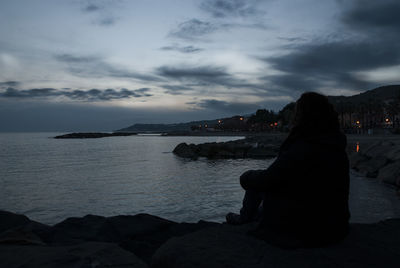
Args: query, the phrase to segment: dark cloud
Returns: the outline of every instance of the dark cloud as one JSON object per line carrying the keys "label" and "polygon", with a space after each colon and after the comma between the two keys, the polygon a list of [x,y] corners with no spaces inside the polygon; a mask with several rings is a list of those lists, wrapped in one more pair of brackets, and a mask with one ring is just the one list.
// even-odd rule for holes
{"label": "dark cloud", "polygon": [[214,18],[237,17],[254,17],[263,13],[257,9],[257,1],[251,0],[206,0],[201,3],[200,6],[201,9],[211,14]]}
{"label": "dark cloud", "polygon": [[103,18],[98,21],[98,25],[99,24],[103,26],[110,26],[116,23],[116,18],[110,17],[106,18]]}
{"label": "dark cloud", "polygon": [[213,80],[227,77],[231,76],[225,71],[225,69],[221,67],[208,66],[194,67],[177,67],[163,66],[158,68],[158,73],[163,76],[179,80],[184,79],[204,80],[206,79]]}
{"label": "dark cloud", "polygon": [[62,54],[60,55],[56,55],[55,59],[63,63],[67,64],[68,70],[71,73],[78,76],[91,77],[108,77],[123,78],[134,79],[147,82],[155,82],[162,81],[162,78],[152,75],[144,74],[136,72],[112,65],[104,61],[103,57],[95,56],[79,56],[68,54]]}
{"label": "dark cloud", "polygon": [[374,87],[379,84],[362,80],[356,72],[373,70],[379,68],[400,65],[400,36],[398,32],[400,21],[399,17],[394,15],[400,13],[400,3],[393,1],[383,1],[369,2],[357,0],[345,8],[341,18],[343,24],[352,38],[322,41],[299,44],[291,47],[291,52],[285,55],[264,59],[275,69],[284,72],[285,74],[264,77],[275,87],[296,90],[317,90],[321,88],[330,88],[334,91],[338,88],[344,88],[356,90],[361,90]]}
{"label": "dark cloud", "polygon": [[177,51],[183,53],[194,53],[202,51],[204,49],[192,46],[182,46],[175,45],[171,46],[165,46],[159,49],[166,51]]}
{"label": "dark cloud", "polygon": [[88,5],[85,7],[84,7],[83,11],[88,12],[94,12],[99,10],[102,8],[99,6],[94,4],[90,4]]}
{"label": "dark cloud", "polygon": [[15,87],[19,85],[20,83],[16,81],[7,81],[5,82],[0,82],[0,88]]}
{"label": "dark cloud", "polygon": [[227,112],[231,114],[237,114],[253,112],[260,108],[259,104],[246,103],[234,102],[230,102],[213,99],[204,99],[198,102],[190,102],[186,104],[196,105],[195,106],[195,107],[208,110],[212,110],[216,111]]}
{"label": "dark cloud", "polygon": [[189,40],[195,40],[208,34],[215,32],[218,28],[217,26],[209,22],[202,21],[197,19],[192,19],[187,21],[180,23],[176,29],[170,32],[170,36],[182,39]]}
{"label": "dark cloud", "polygon": [[165,93],[173,95],[180,95],[186,92],[193,91],[194,89],[193,87],[180,85],[162,85],[161,87],[165,89],[166,89]]}
{"label": "dark cloud", "polygon": [[102,61],[100,57],[92,56],[77,56],[69,54],[61,54],[55,56],[55,59],[62,62],[71,63],[89,63]]}
{"label": "dark cloud", "polygon": [[198,67],[182,66],[178,67],[166,66],[162,66],[157,69],[157,73],[162,76],[170,80],[179,81],[187,84],[185,86],[191,85],[189,87],[203,86],[220,85],[226,87],[237,87],[241,82],[236,79],[230,74],[222,67],[210,66],[202,66]]}
{"label": "dark cloud", "polygon": [[88,101],[106,101],[118,99],[136,98],[153,96],[149,92],[150,88],[142,88],[134,90],[130,90],[125,88],[119,89],[121,90],[109,89],[101,90],[97,89],[83,90],[60,90],[52,88],[43,88],[22,90],[18,90],[14,88],[8,87],[4,92],[0,92],[0,98],[28,99],[39,98],[61,97],[65,97],[73,100]]}
{"label": "dark cloud", "polygon": [[102,26],[106,26],[105,27],[114,25],[117,21],[117,17],[113,14],[113,9],[118,6],[120,1],[114,0],[103,0],[99,1],[84,1],[83,3],[84,5],[81,10],[89,16],[92,17],[92,23],[96,25]]}
{"label": "dark cloud", "polygon": [[400,2],[397,0],[364,1],[359,0],[355,0],[351,4],[349,9],[345,11],[342,17],[343,22],[348,25],[353,27],[359,29],[366,31],[377,30],[381,33],[388,31],[391,33],[398,33],[400,26],[400,18],[399,14],[400,10]]}
{"label": "dark cloud", "polygon": [[247,90],[252,90],[254,95],[262,95],[264,96],[268,93],[264,84],[251,83],[244,79],[238,79],[234,75],[227,72],[226,68],[217,66],[201,66],[197,67],[187,66],[164,66],[157,68],[156,73],[165,78],[174,82],[179,81],[181,88],[174,86],[174,88],[162,86],[167,89],[167,93],[176,95],[183,93],[186,91],[193,90],[210,86],[221,86],[227,88],[241,88]]}

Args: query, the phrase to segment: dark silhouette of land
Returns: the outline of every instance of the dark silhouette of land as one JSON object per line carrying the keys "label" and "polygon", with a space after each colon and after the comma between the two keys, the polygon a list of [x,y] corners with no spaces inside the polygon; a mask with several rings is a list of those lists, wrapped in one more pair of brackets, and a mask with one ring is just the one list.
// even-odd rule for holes
{"label": "dark silhouette of land", "polygon": [[137,133],[131,133],[133,132],[127,133],[122,132],[106,133],[93,132],[89,132],[87,133],[72,133],[56,136],[53,138],[58,139],[84,139],[109,137],[120,136],[128,136],[137,135]]}

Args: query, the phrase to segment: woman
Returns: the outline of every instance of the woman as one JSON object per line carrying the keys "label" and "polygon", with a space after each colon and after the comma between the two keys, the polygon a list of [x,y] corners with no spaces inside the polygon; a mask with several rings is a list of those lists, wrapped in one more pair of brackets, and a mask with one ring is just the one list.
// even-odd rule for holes
{"label": "woman", "polygon": [[244,173],[240,178],[241,185],[246,191],[240,215],[229,213],[227,217],[227,223],[234,224],[240,224],[256,220],[259,216],[260,204],[262,203],[261,221],[256,234],[274,243],[289,246],[320,246],[339,241],[345,237],[348,231],[348,221],[350,217],[348,206],[349,184],[349,166],[346,151],[346,136],[340,132],[338,115],[326,97],[317,93],[310,92],[302,94],[296,105],[293,126],[287,138],[282,145],[277,159],[265,170],[251,170]]}

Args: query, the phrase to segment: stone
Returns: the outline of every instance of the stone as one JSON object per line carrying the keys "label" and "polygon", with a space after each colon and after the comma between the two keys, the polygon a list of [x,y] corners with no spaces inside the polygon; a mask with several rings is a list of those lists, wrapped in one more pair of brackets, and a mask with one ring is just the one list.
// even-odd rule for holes
{"label": "stone", "polygon": [[396,220],[389,220],[375,224],[352,224],[349,235],[343,242],[324,248],[309,248],[283,249],[269,244],[246,234],[253,226],[231,226],[223,225],[216,227],[204,229],[187,235],[170,239],[155,252],[150,267],[270,267],[383,267],[398,267],[398,262],[400,255],[400,219]]}
{"label": "stone", "polygon": [[194,159],[198,157],[198,156],[193,147],[195,146],[191,146],[185,143],[180,143],[174,148],[173,153],[180,157],[185,158],[190,158]]}
{"label": "stone", "polygon": [[400,162],[395,162],[387,165],[381,169],[379,170],[378,179],[383,182],[398,186],[400,187]]}
{"label": "stone", "polygon": [[58,139],[78,139],[97,138],[109,137],[122,136],[128,136],[137,135],[137,133],[127,132],[122,132],[106,133],[90,132],[88,133],[72,133],[56,136],[53,138]]}
{"label": "stone", "polygon": [[125,215],[110,217],[105,217],[90,215],[79,218],[69,218],[54,226],[51,240],[50,242],[55,245],[61,245],[66,244],[68,245],[81,243],[87,241],[111,242],[117,244],[122,248],[131,252],[146,262],[150,262],[152,256],[156,249],[173,236],[178,236],[213,225],[215,223],[201,222],[197,224],[178,223],[147,214],[138,214],[133,216]]}
{"label": "stone", "polygon": [[243,158],[269,158],[276,157],[278,153],[281,140],[279,139],[267,139],[267,143],[261,142],[257,142],[257,140],[262,140],[262,138],[257,138],[253,137],[247,139],[216,143],[217,142],[209,143],[205,143],[196,145],[192,144],[188,145],[185,143],[178,144],[173,151],[173,153],[180,157],[187,158],[196,159],[199,157],[205,157],[210,159]]}
{"label": "stone", "polygon": [[0,233],[1,233],[9,229],[24,225],[30,223],[31,221],[29,218],[24,215],[17,214],[10,212],[0,210]]}
{"label": "stone", "polygon": [[367,177],[374,178],[378,177],[379,170],[385,166],[388,162],[387,158],[382,156],[378,156],[369,159],[365,161],[359,162],[354,168],[360,172]]}
{"label": "stone", "polygon": [[83,267],[134,267],[143,268],[148,267],[146,264],[132,253],[122,249],[114,244],[98,242],[86,242],[81,244],[70,246],[40,246],[0,245],[0,267],[5,267],[9,268],[18,267],[34,268],[39,267],[43,268],[50,267],[64,268]]}

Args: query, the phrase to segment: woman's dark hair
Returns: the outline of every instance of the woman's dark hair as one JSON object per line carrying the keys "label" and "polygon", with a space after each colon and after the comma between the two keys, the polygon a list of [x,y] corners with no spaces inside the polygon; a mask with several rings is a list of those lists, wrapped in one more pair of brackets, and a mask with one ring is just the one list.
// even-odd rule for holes
{"label": "woman's dark hair", "polygon": [[329,102],[327,97],[321,94],[313,92],[307,92],[303,93],[296,103],[293,121],[293,128],[300,128],[306,131],[315,132],[319,133],[324,132],[338,131],[340,128],[338,117],[338,113],[334,109],[333,105]]}

